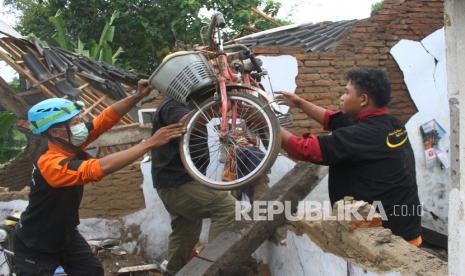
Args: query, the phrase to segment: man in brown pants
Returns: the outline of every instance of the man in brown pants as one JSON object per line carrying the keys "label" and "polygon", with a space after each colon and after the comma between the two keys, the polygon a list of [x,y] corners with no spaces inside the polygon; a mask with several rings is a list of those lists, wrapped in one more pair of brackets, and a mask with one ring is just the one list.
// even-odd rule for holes
{"label": "man in brown pants", "polygon": [[[234,221],[235,215],[235,199],[227,192],[214,190],[198,183],[191,178],[183,166],[178,149],[178,140],[176,139],[167,144],[152,151],[152,177],[154,185],[159,195],[171,217],[172,232],[169,237],[167,275],[174,275],[186,264],[199,238],[202,226],[202,219],[211,218],[209,237],[210,241],[214,239]],[[165,99],[158,108],[153,122],[153,132],[173,122],[179,122],[185,115],[189,113],[190,109],[182,104],[172,99]],[[206,158],[205,162],[209,162],[207,153]]]}

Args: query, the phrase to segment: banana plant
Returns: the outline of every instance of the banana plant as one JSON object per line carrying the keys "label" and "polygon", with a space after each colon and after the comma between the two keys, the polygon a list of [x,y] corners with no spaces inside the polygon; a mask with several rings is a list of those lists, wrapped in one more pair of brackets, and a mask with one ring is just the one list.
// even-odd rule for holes
{"label": "banana plant", "polygon": [[60,47],[79,53],[90,58],[110,64],[115,64],[119,55],[124,52],[121,46],[113,53],[111,46],[115,33],[115,26],[113,26],[113,22],[118,18],[120,14],[118,11],[114,11],[109,22],[106,23],[103,29],[98,44],[95,40],[91,40],[89,49],[85,49],[85,44],[79,38],[76,44],[71,41],[67,31],[61,10],[58,11],[55,16],[49,18],[50,22],[54,25],[57,31],[54,38]]}
{"label": "banana plant", "polygon": [[58,10],[55,16],[53,16],[49,17],[49,21],[55,26],[56,32],[53,37],[60,47],[71,51],[73,50],[74,46],[71,40],[65,25],[62,11]]}
{"label": "banana plant", "polygon": [[0,137],[2,137],[7,134],[7,133],[11,127],[15,124],[16,120],[16,116],[12,113],[3,111],[1,112],[0,113]]}
{"label": "banana plant", "polygon": [[113,25],[114,20],[118,18],[120,14],[118,11],[114,11],[111,17],[109,22],[106,22],[101,34],[98,45],[94,40],[91,44],[90,56],[96,59],[110,64],[114,64],[116,62],[117,58],[123,51],[123,50],[120,46],[114,54],[110,44],[113,41],[115,33],[115,28]]}

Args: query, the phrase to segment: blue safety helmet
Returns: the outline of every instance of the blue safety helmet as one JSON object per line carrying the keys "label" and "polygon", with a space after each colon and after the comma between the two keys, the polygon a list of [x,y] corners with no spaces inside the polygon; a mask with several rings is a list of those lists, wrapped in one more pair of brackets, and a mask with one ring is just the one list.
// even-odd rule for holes
{"label": "blue safety helmet", "polygon": [[39,134],[44,132],[52,126],[56,124],[64,122],[69,120],[80,113],[83,105],[82,103],[75,103],[69,100],[61,98],[52,98],[40,102],[29,109],[28,113],[28,117],[30,129],[31,129],[33,134]]}

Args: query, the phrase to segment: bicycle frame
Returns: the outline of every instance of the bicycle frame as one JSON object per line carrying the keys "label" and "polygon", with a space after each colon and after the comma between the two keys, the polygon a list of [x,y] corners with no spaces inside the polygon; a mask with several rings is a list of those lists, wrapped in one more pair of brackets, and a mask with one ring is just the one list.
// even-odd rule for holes
{"label": "bicycle frame", "polygon": [[[227,56],[224,52],[219,55],[218,59],[218,63],[220,71],[218,78],[218,83],[220,90],[222,102],[222,111],[221,116],[222,116],[220,132],[220,137],[222,140],[225,136],[228,122],[227,121],[227,114],[229,107],[227,100],[226,80],[234,80],[233,72],[231,72],[231,68],[228,66]],[[233,116],[236,116],[232,121],[235,128],[235,122],[237,117],[237,107],[233,111]]]}
{"label": "bicycle frame", "polygon": [[[272,104],[273,100],[266,92],[259,88],[259,84],[255,79],[251,77],[250,73],[246,72],[239,77],[232,69],[228,62],[228,56],[224,49],[221,31],[221,27],[215,26],[217,29],[218,38],[217,42],[219,47],[216,51],[210,53],[214,54],[216,57],[212,65],[217,66],[218,70],[218,74],[217,79],[222,103],[220,133],[220,139],[225,139],[228,126],[227,114],[230,109],[232,112],[232,121],[231,128],[236,130],[237,115],[238,117],[237,108],[237,103],[234,103],[230,106],[227,99],[227,87],[233,87],[237,89],[243,89],[256,92],[266,100],[266,104],[270,106],[275,113],[280,112],[278,106]],[[212,19],[212,26],[216,25],[216,22],[221,14],[215,14]],[[240,44],[236,44],[229,48],[234,48],[234,47],[246,49],[250,51],[245,45]],[[215,47],[210,46],[210,50],[214,50]],[[210,30],[210,34],[215,33]],[[210,38],[210,42],[214,40]]]}

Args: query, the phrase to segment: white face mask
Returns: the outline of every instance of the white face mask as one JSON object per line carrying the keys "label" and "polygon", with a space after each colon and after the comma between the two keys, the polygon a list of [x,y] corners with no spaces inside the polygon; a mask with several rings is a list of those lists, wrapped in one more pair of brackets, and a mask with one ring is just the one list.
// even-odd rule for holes
{"label": "white face mask", "polygon": [[71,144],[77,147],[81,146],[87,139],[88,137],[88,130],[85,124],[86,123],[80,123],[70,127],[71,135]]}

